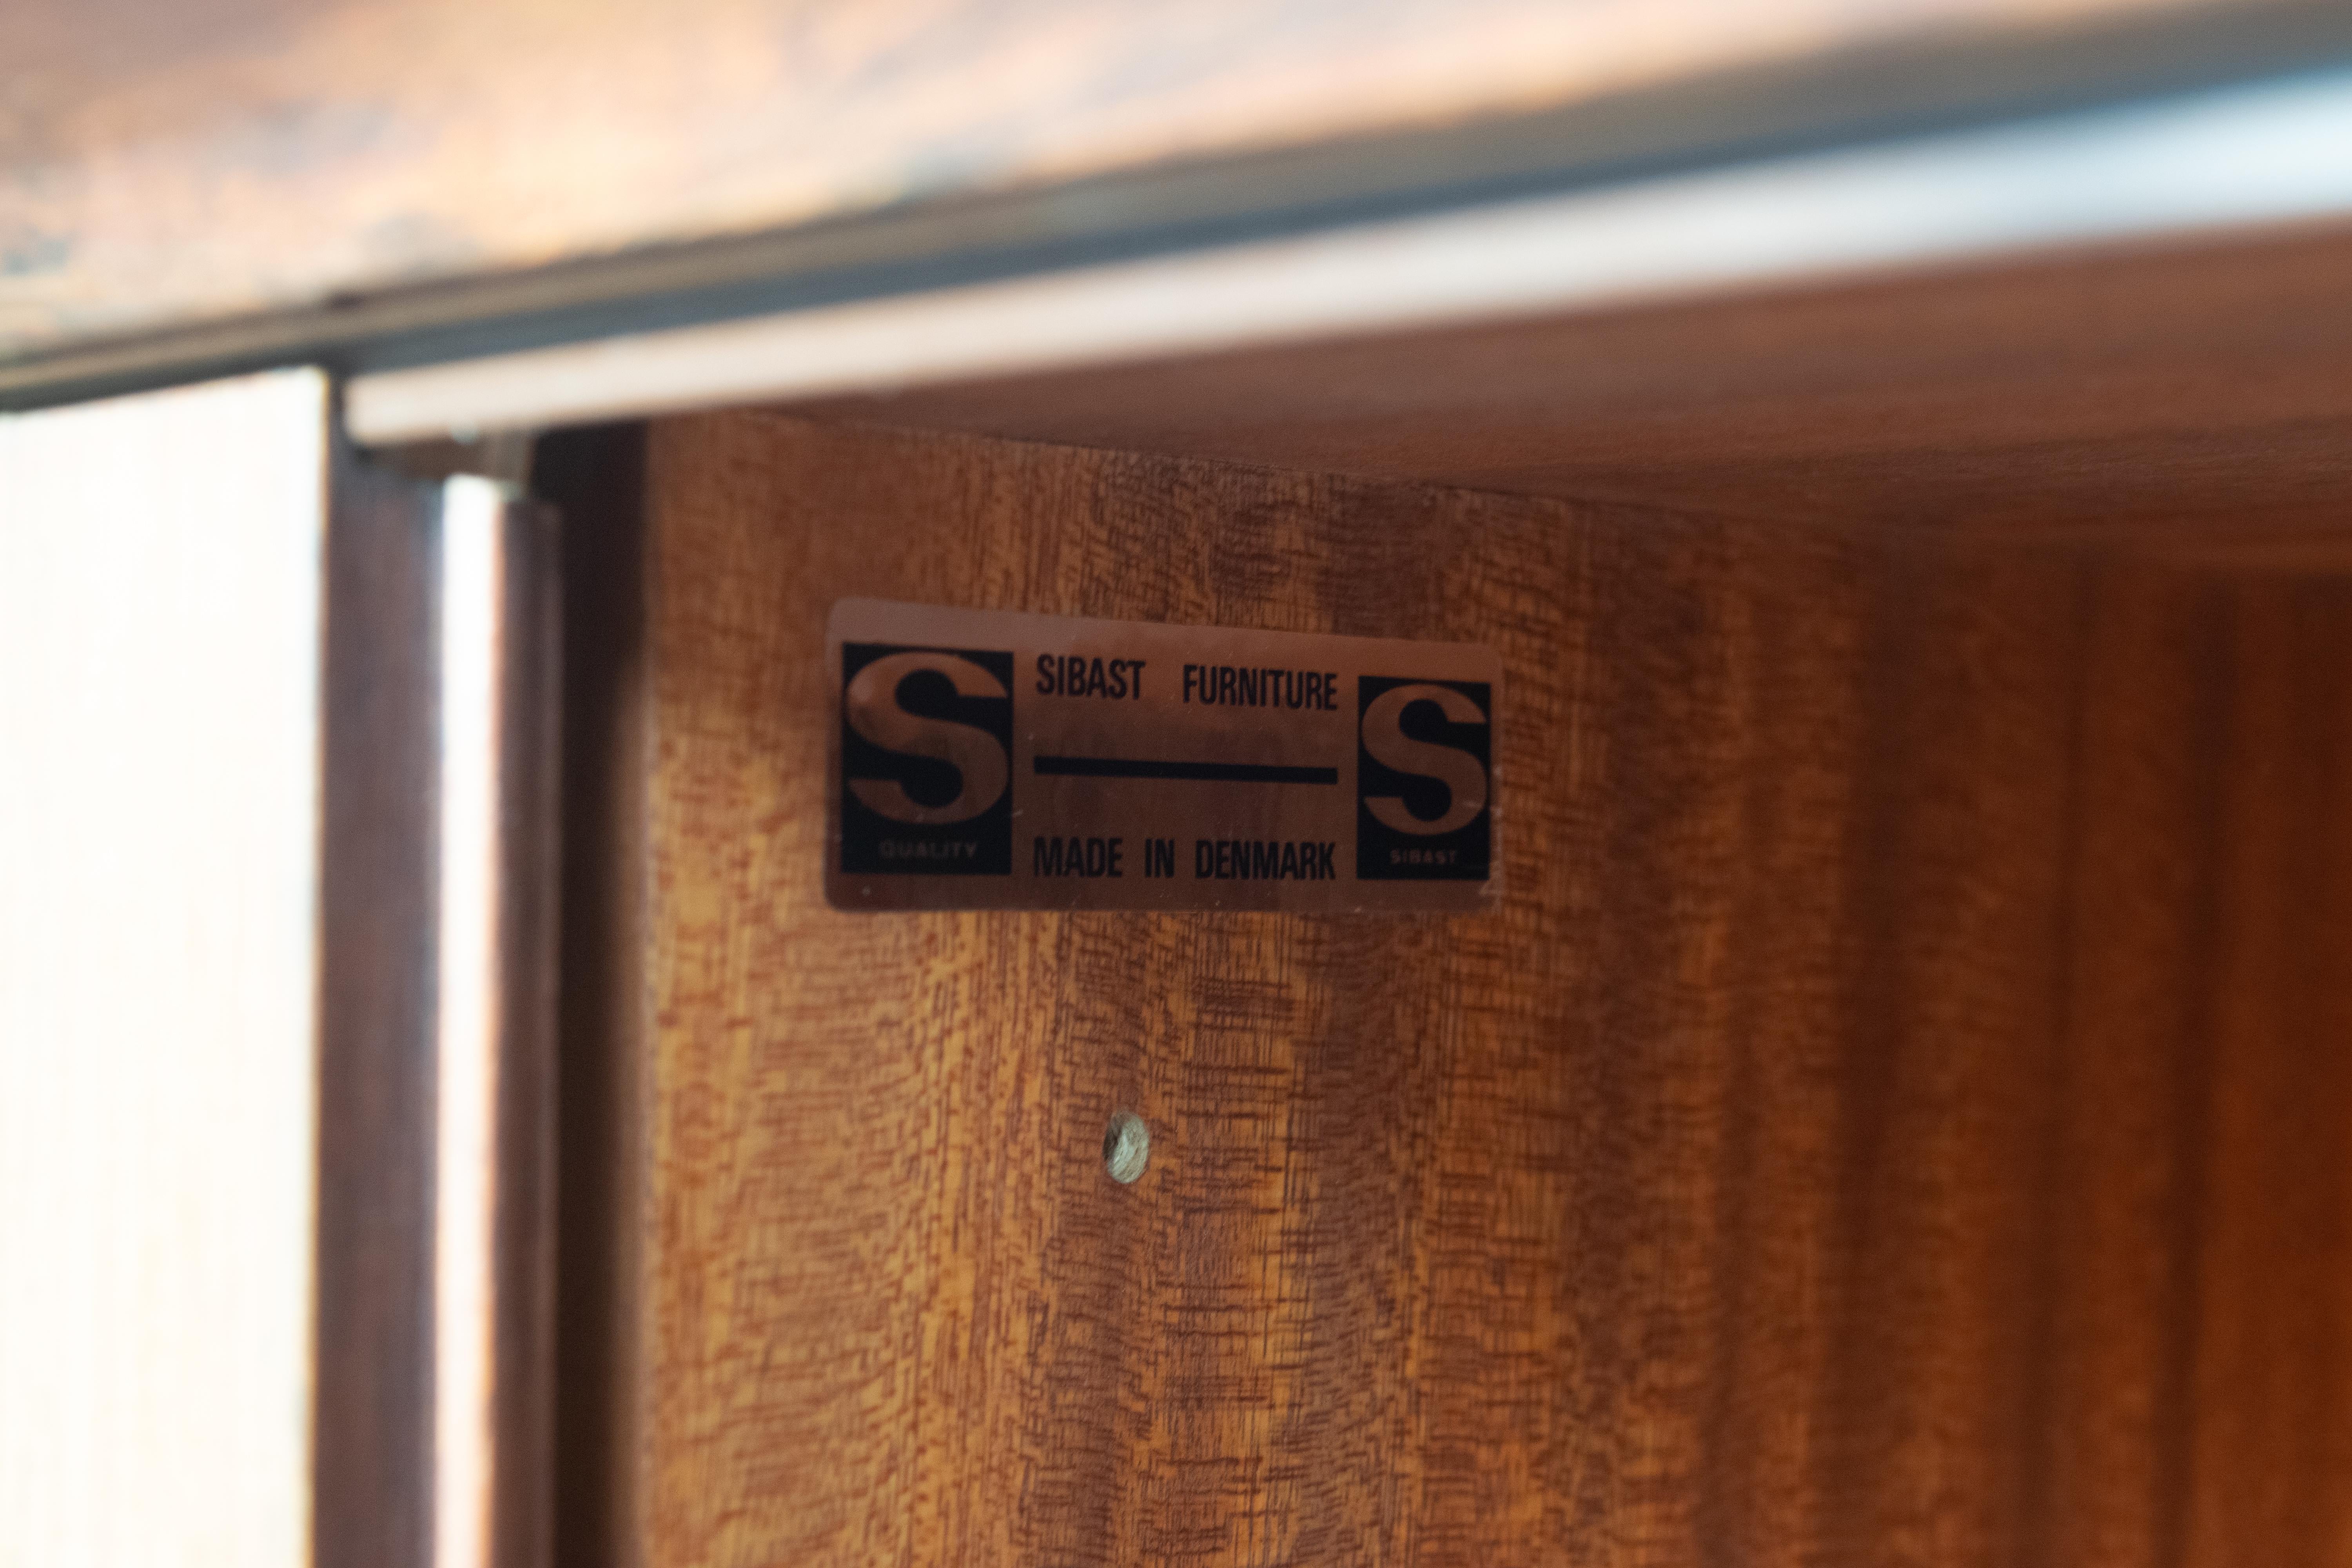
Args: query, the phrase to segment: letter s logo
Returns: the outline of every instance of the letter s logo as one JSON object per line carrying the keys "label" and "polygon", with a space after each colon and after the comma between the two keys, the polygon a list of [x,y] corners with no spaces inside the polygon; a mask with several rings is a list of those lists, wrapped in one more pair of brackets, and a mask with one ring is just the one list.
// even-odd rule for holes
{"label": "letter s logo", "polygon": [[847,783],[860,803],[879,815],[902,823],[930,826],[966,822],[987,812],[1004,794],[1011,772],[1005,748],[996,736],[970,724],[908,712],[899,703],[899,684],[910,676],[928,671],[944,677],[961,697],[1007,699],[1010,691],[994,675],[970,660],[948,653],[919,650],[888,654],[858,668],[844,693],[846,722],[861,738],[887,751],[932,759],[953,767],[961,781],[957,795],[941,805],[919,804],[896,779],[853,778]]}
{"label": "letter s logo", "polygon": [[1394,772],[1439,781],[1449,791],[1449,805],[1433,819],[1416,816],[1400,795],[1367,796],[1362,804],[1381,825],[1392,830],[1417,836],[1436,836],[1458,831],[1476,819],[1488,803],[1486,767],[1479,757],[1455,747],[1416,739],[1403,733],[1402,722],[1405,711],[1416,702],[1433,702],[1453,724],[1486,726],[1489,718],[1470,697],[1448,686],[1422,683],[1394,686],[1374,697],[1361,713],[1361,744],[1370,756]]}

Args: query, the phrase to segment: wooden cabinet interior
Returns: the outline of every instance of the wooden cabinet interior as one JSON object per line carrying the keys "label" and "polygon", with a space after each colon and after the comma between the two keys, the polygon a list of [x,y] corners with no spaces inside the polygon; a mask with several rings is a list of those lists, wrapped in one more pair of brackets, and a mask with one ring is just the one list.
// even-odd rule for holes
{"label": "wooden cabinet interior", "polygon": [[[555,5],[512,0],[39,0],[2,10],[0,412],[295,363],[360,444],[436,441],[479,469],[567,419],[639,420],[541,440],[537,485],[569,518],[556,1561],[617,1563],[2300,1563],[2352,1557],[2352,983],[2348,205],[2335,161],[2351,11],[2331,0],[1079,0]],[[823,904],[826,609],[845,596],[1487,644],[1501,651],[1501,909],[1475,918],[836,914]],[[420,1047],[451,971],[430,952],[446,758],[424,494],[335,455],[325,578],[324,708],[320,816],[318,1297],[310,1514],[320,1552],[413,1560],[465,1490],[426,1475],[468,1406],[425,1303],[451,1168],[415,1156],[462,1081]],[[483,1425],[520,1458],[466,1509],[518,1563],[539,1559],[540,1401],[527,1379]],[[534,1176],[461,1209],[507,1239],[463,1255],[532,1285]],[[515,903],[482,994],[536,1005],[535,904]],[[1123,1110],[1149,1123],[1152,1162],[1131,1186],[1104,1174],[1102,1131]],[[481,818],[518,844],[547,820],[503,760]],[[85,508],[81,458],[27,425],[26,471]],[[535,643],[496,710],[549,694]],[[513,1073],[500,1105],[536,1130],[541,1080]],[[1523,271],[1475,269],[1507,228]]]}
{"label": "wooden cabinet interior", "polygon": [[2352,272],[2352,225],[2337,220],[1879,273],[1310,342],[1272,343],[1167,361],[922,386],[800,405],[813,416],[1230,460],[1575,500],[1613,500],[1765,521],[2074,534],[2121,530],[2140,540],[2168,530],[2223,541],[2259,517],[2326,524],[2352,475],[2342,434],[2352,416],[2352,316],[2340,306],[2342,279]]}
{"label": "wooden cabinet interior", "polygon": [[[614,952],[617,1077],[573,1110],[567,1170],[603,1161],[605,1250],[566,1285],[595,1321],[568,1352],[601,1484],[566,1528],[651,1563],[2319,1563],[2352,1547],[2352,553],[2318,504],[2187,531],[2084,507],[2066,528],[1906,527],[1788,495],[1748,517],[740,412],[656,420],[640,435],[643,518],[602,527],[646,597],[597,614],[625,630],[585,762],[626,887],[604,886],[567,953]],[[848,595],[1097,616],[1485,642],[1502,651],[1500,913],[1465,918],[836,913],[822,903],[827,606]],[[1151,1166],[1132,1187],[1105,1176],[1102,1131],[1120,1109],[1149,1121]],[[580,490],[609,521],[627,465]]]}

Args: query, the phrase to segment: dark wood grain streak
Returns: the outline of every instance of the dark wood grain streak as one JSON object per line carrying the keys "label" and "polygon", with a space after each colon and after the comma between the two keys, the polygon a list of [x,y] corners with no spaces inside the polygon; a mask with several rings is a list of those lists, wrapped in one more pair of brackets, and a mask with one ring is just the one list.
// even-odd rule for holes
{"label": "dark wood grain streak", "polygon": [[560,517],[551,509],[517,498],[501,508],[494,678],[496,711],[494,920],[497,973],[493,1162],[490,1225],[491,1481],[484,1552],[499,1568],[549,1568],[554,1562],[557,1365],[558,1141],[562,766],[562,544]]}
{"label": "dark wood grain streak", "polygon": [[[2352,560],[2306,532],[2288,551],[2132,552],[2126,536],[2064,538],[1743,521],[733,415],[658,423],[651,434],[650,1228],[645,1270],[646,1547],[655,1564],[799,1563],[2331,1563],[2352,1552],[2352,1177],[2346,1169],[2352,829]],[[1039,611],[1488,642],[1507,668],[1497,756],[1504,907],[1474,919],[837,914],[820,900],[826,606],[853,593]],[[1153,1164],[1132,1188],[1103,1175],[1101,1129],[1123,1107],[1150,1120]]]}
{"label": "dark wood grain streak", "polygon": [[312,1548],[320,1568],[418,1568],[430,1560],[432,1537],[434,1160],[438,720],[438,492],[342,455],[333,469],[326,551],[317,1325]]}
{"label": "dark wood grain streak", "polygon": [[562,516],[563,610],[562,929],[560,938],[557,1254],[555,1276],[553,1562],[625,1567],[635,1561],[641,1432],[638,1423],[642,1136],[646,768],[643,553],[644,437],[642,427],[559,432],[538,444],[531,489]]}

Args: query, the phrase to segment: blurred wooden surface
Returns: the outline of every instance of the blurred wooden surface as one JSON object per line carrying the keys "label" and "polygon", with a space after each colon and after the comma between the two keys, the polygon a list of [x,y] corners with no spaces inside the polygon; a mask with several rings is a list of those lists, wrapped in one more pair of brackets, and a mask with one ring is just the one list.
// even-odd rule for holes
{"label": "blurred wooden surface", "polygon": [[322,1568],[404,1568],[431,1560],[436,1404],[436,891],[441,741],[439,488],[365,465],[341,449],[330,481],[332,512],[320,574],[326,605],[321,696],[319,1103],[315,1363],[310,1438],[311,1561]]}
{"label": "blurred wooden surface", "polygon": [[1752,517],[2067,533],[2173,523],[2207,530],[2222,542],[2263,516],[2323,517],[2352,482],[2352,317],[2339,304],[2352,265],[2352,226],[2306,225],[2254,234],[2151,246],[2079,247],[2062,254],[1643,306],[1260,347],[1150,363],[1000,377],[793,405],[805,416],[1232,460],[1572,500],[1632,502]]}
{"label": "blurred wooden surface", "polygon": [[[2193,556],[2119,554],[2112,542],[1738,521],[950,437],[846,429],[748,413],[657,423],[650,437],[648,1139],[641,1365],[643,1532],[650,1563],[2264,1564],[2340,1563],[2352,1549],[2352,1065],[2339,1047],[2352,1020],[2352,551],[2322,526]],[[1066,613],[1490,642],[1508,667],[1497,753],[1506,906],[1469,919],[836,914],[821,902],[826,606],[852,593]],[[1150,1121],[1152,1165],[1131,1188],[1105,1177],[1098,1142],[1119,1108]]]}
{"label": "blurred wooden surface", "polygon": [[560,953],[554,1405],[554,1563],[630,1568],[642,1480],[640,1415],[644,1231],[635,1210],[646,1191],[643,1154],[647,895],[646,795],[651,784],[644,682],[643,428],[559,432],[537,444],[531,489],[560,511],[564,586],[562,739],[564,757]]}
{"label": "blurred wooden surface", "polygon": [[[703,0],[531,5],[517,0],[32,0],[0,14],[8,91],[0,111],[0,358],[266,312],[338,311],[383,291],[456,279],[498,279],[559,262],[786,228],[916,204],[1144,168],[1525,115],[1785,68],[1827,70],[1790,90],[1813,118],[1866,105],[1895,54],[1926,63],[1887,111],[1924,110],[1947,93],[2101,91],[2232,60],[2307,58],[2294,40],[2342,20],[2309,0],[1612,0],[1571,6],[1521,0],[1440,6],[1407,0],[1340,6],[1204,0],[1174,7],[1135,0]],[[1707,123],[1733,141],[1753,129],[1730,88],[1675,108],[1675,128]],[[2135,37],[2149,30],[2170,37],[2144,58]],[[1075,208],[1034,220],[1046,229],[1083,218]],[[1637,158],[1660,150],[1639,137],[1619,151]],[[524,309],[510,297],[473,314]]]}

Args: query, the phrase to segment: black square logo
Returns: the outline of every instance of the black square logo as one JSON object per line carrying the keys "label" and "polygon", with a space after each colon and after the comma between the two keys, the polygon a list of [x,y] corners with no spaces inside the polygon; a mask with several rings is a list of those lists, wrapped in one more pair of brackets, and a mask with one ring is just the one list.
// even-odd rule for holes
{"label": "black square logo", "polygon": [[1359,880],[1487,880],[1491,870],[1491,689],[1489,683],[1367,676],[1359,678],[1357,874]]}
{"label": "black square logo", "polygon": [[877,874],[1010,876],[1012,869],[1012,656],[1011,652],[845,643],[843,650],[841,868],[845,874]]}

